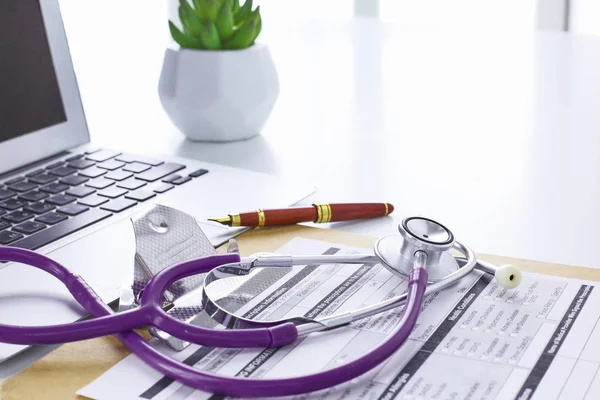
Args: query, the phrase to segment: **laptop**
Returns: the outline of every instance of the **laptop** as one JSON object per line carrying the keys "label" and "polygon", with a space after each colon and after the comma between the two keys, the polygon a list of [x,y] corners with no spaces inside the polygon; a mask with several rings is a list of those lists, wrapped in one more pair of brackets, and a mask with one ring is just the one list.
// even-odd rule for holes
{"label": "laptop", "polygon": [[[115,303],[123,288],[132,283],[135,247],[131,216],[154,204],[160,204],[178,209],[194,216],[215,247],[224,243],[242,231],[212,223],[205,218],[260,208],[289,207],[312,193],[314,188],[268,175],[179,157],[124,153],[117,149],[92,147],[57,0],[21,0],[0,3],[0,154],[0,245],[31,249],[47,255],[83,277],[106,303]],[[45,325],[72,322],[86,317],[86,313],[56,279],[34,268],[15,263],[2,263],[0,267],[0,323],[20,325]],[[25,350],[26,346],[0,344],[0,363]]]}

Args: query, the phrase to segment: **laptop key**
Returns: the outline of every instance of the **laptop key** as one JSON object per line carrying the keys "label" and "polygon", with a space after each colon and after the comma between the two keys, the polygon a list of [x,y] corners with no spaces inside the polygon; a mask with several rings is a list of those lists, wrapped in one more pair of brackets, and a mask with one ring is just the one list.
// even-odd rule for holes
{"label": "laptop key", "polygon": [[97,189],[104,189],[114,184],[116,182],[103,178],[100,178],[93,180],[85,184],[85,186],[90,187]]}
{"label": "laptop key", "polygon": [[0,189],[0,200],[3,200],[8,198],[11,197],[17,193],[10,190],[2,189]]}
{"label": "laptop key", "polygon": [[45,167],[49,170],[57,168],[63,165],[64,164],[63,161],[59,161],[54,163],[53,163]]}
{"label": "laptop key", "polygon": [[165,163],[142,173],[138,175],[137,174],[137,178],[145,181],[152,182],[158,180],[174,173],[185,168],[185,165],[178,164],[174,163]]}
{"label": "laptop key", "polygon": [[167,191],[172,189],[175,186],[168,184],[166,184],[162,183],[164,184],[159,184],[159,185],[154,187],[153,190],[154,192],[159,193],[163,193]]}
{"label": "laptop key", "polygon": [[40,168],[26,174],[25,176],[28,177],[32,177],[36,175],[41,174],[45,170]]}
{"label": "laptop key", "polygon": [[21,181],[25,179],[25,177],[23,176],[19,176],[17,177],[12,179],[5,182],[6,185],[8,185],[16,183]]}
{"label": "laptop key", "polygon": [[31,190],[35,188],[37,188],[37,184],[28,182],[20,182],[7,186],[8,189],[18,192],[26,192]]}
{"label": "laptop key", "polygon": [[49,225],[53,225],[57,223],[65,220],[69,218],[65,215],[59,214],[52,212],[41,216],[35,219],[35,221],[41,222]]}
{"label": "laptop key", "polygon": [[83,205],[92,207],[96,207],[109,201],[109,199],[105,197],[103,197],[96,195],[92,195],[79,200],[78,199],[78,203]]}
{"label": "laptop key", "polygon": [[137,162],[133,162],[130,164],[126,165],[123,169],[123,170],[136,173],[140,173],[145,171],[151,168],[151,166]]}
{"label": "laptop key", "polygon": [[49,196],[49,194],[43,192],[37,191],[33,191],[26,193],[19,196],[19,199],[26,200],[26,201],[35,202],[43,199]]}
{"label": "laptop key", "polygon": [[32,204],[28,205],[23,208],[25,211],[30,212],[37,214],[43,214],[54,209],[55,207],[54,205],[42,202]]}
{"label": "laptop key", "polygon": [[66,194],[74,196],[80,198],[85,197],[97,191],[96,190],[96,189],[84,186],[80,186],[69,189],[66,193]]}
{"label": "laptop key", "polygon": [[1,231],[0,234],[0,245],[7,245],[15,241],[23,238],[24,236],[21,234],[16,232],[8,231]]}
{"label": "laptop key", "polygon": [[46,184],[56,180],[57,179],[59,179],[55,176],[44,173],[45,174],[40,174],[36,176],[29,178],[29,181],[32,182],[40,184]]}
{"label": "laptop key", "polygon": [[[68,218],[63,214],[64,221],[25,238],[17,241],[11,244],[12,247],[24,248],[33,250],[55,241],[107,218],[113,215],[112,213],[96,209],[94,209],[74,217]],[[52,213],[37,218],[36,221],[46,223],[42,219]]]}
{"label": "laptop key", "polygon": [[131,192],[129,194],[125,195],[125,198],[134,200],[139,201],[145,201],[151,198],[156,196],[156,193],[144,190],[139,190]]}
{"label": "laptop key", "polygon": [[18,199],[11,198],[0,202],[0,207],[5,209],[11,211],[18,209],[28,204],[28,202]]}
{"label": "laptop key", "polygon": [[39,231],[47,227],[43,224],[39,222],[32,221],[28,221],[26,222],[21,224],[14,227],[13,226],[13,231],[15,231],[26,234],[31,234]]}
{"label": "laptop key", "polygon": [[105,210],[118,213],[136,205],[138,203],[134,201],[122,198],[121,199],[113,200],[106,204],[101,206],[100,208],[104,210]]}
{"label": "laptop key", "polygon": [[171,182],[172,183],[178,185],[184,184],[185,183],[191,180],[192,179],[188,176],[186,177],[182,177],[178,179]]}
{"label": "laptop key", "polygon": [[107,160],[115,157],[119,155],[121,153],[110,150],[101,150],[99,151],[91,154],[87,156],[87,159],[90,160],[98,162],[103,162]]}
{"label": "laptop key", "polygon": [[6,214],[8,212],[6,210],[0,209],[0,215]]}
{"label": "laptop key", "polygon": [[58,212],[72,216],[78,215],[89,210],[89,207],[83,205],[77,204],[70,204],[60,208],[57,210]]}
{"label": "laptop key", "polygon": [[79,175],[84,176],[90,178],[96,178],[100,176],[105,174],[107,171],[96,167],[94,166],[81,171],[79,171]]}
{"label": "laptop key", "polygon": [[134,175],[133,174],[133,173],[125,171],[111,171],[105,175],[105,178],[117,181],[122,181]]}
{"label": "laptop key", "polygon": [[115,160],[121,161],[126,163],[130,163],[135,162],[135,156],[130,154],[124,153],[120,155],[115,157]]}
{"label": "laptop key", "polygon": [[28,212],[20,211],[15,211],[11,213],[3,216],[2,219],[9,222],[15,223],[19,223],[31,218],[34,217],[34,214]]}
{"label": "laptop key", "polygon": [[82,159],[78,159],[70,162],[66,165],[69,167],[77,169],[84,169],[92,166],[96,164],[95,163],[94,161]]}
{"label": "laptop key", "polygon": [[164,163],[164,161],[159,160],[148,157],[138,155],[126,154],[121,154],[114,159],[128,163],[133,163],[135,162],[152,166],[156,166],[160,165]]}
{"label": "laptop key", "polygon": [[72,161],[77,160],[83,157],[83,155],[81,154],[77,154],[72,156],[68,158],[67,157],[65,161],[69,162]]}
{"label": "laptop key", "polygon": [[126,189],[131,190],[135,190],[147,184],[146,182],[132,178],[127,180],[117,183],[117,186]]}
{"label": "laptop key", "polygon": [[7,222],[1,221],[0,222],[0,231],[10,227],[13,225]]}
{"label": "laptop key", "polygon": [[112,159],[111,159],[97,165],[98,168],[100,168],[108,170],[115,170],[125,165],[125,163],[123,162]]}
{"label": "laptop key", "polygon": [[178,179],[181,178],[181,175],[177,174],[175,174],[168,176],[169,177],[163,179],[162,182],[169,183],[174,183],[172,182]]}
{"label": "laptop key", "polygon": [[61,177],[64,177],[72,174],[76,172],[76,169],[69,167],[60,167],[50,171],[51,174]]}
{"label": "laptop key", "polygon": [[46,202],[57,205],[61,206],[75,201],[77,199],[73,196],[64,194],[59,194],[48,199]]}
{"label": "laptop key", "polygon": [[120,188],[114,187],[110,188],[108,188],[99,192],[98,191],[98,195],[105,197],[112,198],[116,198],[128,193],[128,191]]}
{"label": "laptop key", "polygon": [[52,183],[50,184],[40,188],[40,190],[49,193],[54,194],[62,192],[70,188],[69,187],[69,186],[64,184],[58,183]]}
{"label": "laptop key", "polygon": [[189,176],[195,178],[203,175],[209,172],[208,170],[204,169],[199,169],[189,174]]}
{"label": "laptop key", "polygon": [[61,179],[60,182],[71,186],[76,186],[86,182],[89,181],[89,178],[84,177],[77,175],[72,175]]}

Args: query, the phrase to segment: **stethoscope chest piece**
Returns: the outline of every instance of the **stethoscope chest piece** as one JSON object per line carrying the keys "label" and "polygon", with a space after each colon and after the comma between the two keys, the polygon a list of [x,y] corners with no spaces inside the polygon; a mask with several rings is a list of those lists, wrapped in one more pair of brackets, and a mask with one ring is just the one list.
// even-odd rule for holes
{"label": "stethoscope chest piece", "polygon": [[440,281],[455,271],[460,267],[457,261],[448,251],[454,244],[454,236],[445,226],[431,219],[420,217],[411,217],[403,220],[399,226],[400,235],[387,236],[379,239],[374,248],[376,254],[381,260],[383,265],[393,273],[407,279],[413,266],[416,251],[427,253],[426,264],[429,283]]}

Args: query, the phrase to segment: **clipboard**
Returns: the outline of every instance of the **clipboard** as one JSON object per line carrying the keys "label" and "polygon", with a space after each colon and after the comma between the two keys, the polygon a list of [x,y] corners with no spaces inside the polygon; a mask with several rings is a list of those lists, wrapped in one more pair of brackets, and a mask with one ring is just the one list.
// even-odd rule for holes
{"label": "clipboard", "polygon": [[[89,340],[65,344],[61,346],[16,375],[5,380],[0,387],[0,399],[5,400],[29,399],[34,400],[42,399],[47,400],[83,400],[87,398],[74,394],[80,389],[93,381],[129,354],[131,353],[113,335]],[[254,229],[243,234],[237,238],[241,255],[246,256],[257,252],[274,251],[295,237],[302,237],[369,249],[373,246],[377,238],[347,233],[330,229],[323,229],[300,225],[292,226]],[[516,264],[524,271],[585,280],[600,281],[600,270],[591,268],[541,262],[483,254],[477,254],[478,258],[497,264]],[[221,246],[217,251],[225,253],[226,246]]]}

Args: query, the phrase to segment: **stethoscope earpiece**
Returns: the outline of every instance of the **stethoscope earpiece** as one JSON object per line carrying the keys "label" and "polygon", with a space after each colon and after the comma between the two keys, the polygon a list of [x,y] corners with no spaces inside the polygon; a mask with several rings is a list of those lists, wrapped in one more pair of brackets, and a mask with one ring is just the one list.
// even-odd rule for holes
{"label": "stethoscope earpiece", "polygon": [[498,284],[507,289],[513,289],[517,287],[520,283],[522,278],[522,274],[521,270],[514,266],[509,264],[505,264],[497,267],[495,274],[495,278]]}

